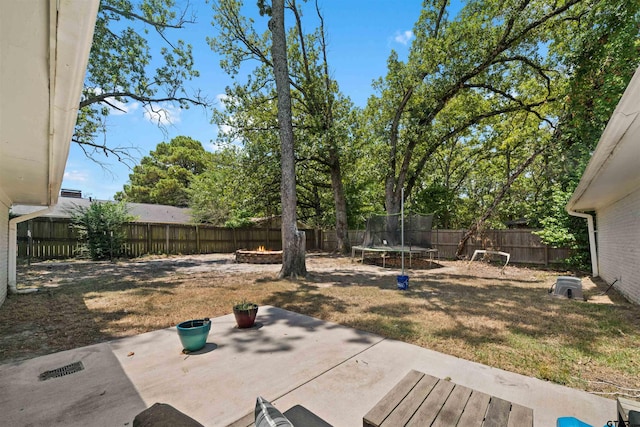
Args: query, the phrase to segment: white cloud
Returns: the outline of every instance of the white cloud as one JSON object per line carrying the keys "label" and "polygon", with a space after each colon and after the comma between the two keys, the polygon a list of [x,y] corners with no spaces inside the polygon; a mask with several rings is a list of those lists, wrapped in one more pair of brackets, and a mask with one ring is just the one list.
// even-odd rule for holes
{"label": "white cloud", "polygon": [[218,128],[221,133],[228,134],[232,132],[233,130],[234,129],[230,126],[225,124],[221,125]]}
{"label": "white cloud", "polygon": [[160,105],[144,106],[144,117],[152,123],[163,125],[174,125],[180,122],[182,110],[179,108],[170,104],[158,104]]}
{"label": "white cloud", "polygon": [[407,30],[403,32],[398,31],[395,35],[393,40],[396,42],[405,45],[407,45],[409,41],[413,38],[414,34],[411,30]]}
{"label": "white cloud", "polygon": [[74,182],[87,182],[89,177],[89,176],[88,172],[84,171],[72,170],[70,171],[65,171],[64,174],[63,179],[66,180]]}
{"label": "white cloud", "polygon": [[235,98],[227,95],[223,93],[216,95],[216,99],[221,108],[225,108],[229,106],[239,105],[239,101]]}
{"label": "white cloud", "polygon": [[114,98],[107,98],[106,101],[112,106],[109,106],[110,114],[115,115],[122,115],[131,112],[136,111],[140,106],[140,102],[132,102],[126,103],[119,101]]}
{"label": "white cloud", "polygon": [[[216,99],[222,108],[226,108],[227,105],[233,105],[234,99],[226,94],[225,93],[221,93],[216,95]],[[222,135],[232,135],[235,131],[234,126],[227,124],[223,124],[218,126],[217,133],[219,138]],[[227,121],[233,124],[234,120],[234,115],[228,116]]]}
{"label": "white cloud", "polygon": [[216,100],[222,105],[223,105],[228,101],[229,97],[229,96],[223,93],[222,93],[215,95]]}
{"label": "white cloud", "polygon": [[[131,112],[136,111],[140,106],[140,102],[123,102],[118,100],[113,97],[104,98],[106,102],[111,115],[122,115]],[[104,93],[104,89],[97,87],[85,89],[86,91],[95,95],[100,95]]]}

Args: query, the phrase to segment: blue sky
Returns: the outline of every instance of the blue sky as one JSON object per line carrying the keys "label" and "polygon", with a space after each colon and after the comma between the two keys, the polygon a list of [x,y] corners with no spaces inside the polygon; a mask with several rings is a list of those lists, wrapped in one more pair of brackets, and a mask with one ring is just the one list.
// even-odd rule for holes
{"label": "blue sky", "polygon": [[[386,74],[386,61],[391,51],[395,50],[402,58],[406,57],[412,37],[412,29],[419,16],[422,0],[319,0],[328,36],[328,59],[333,77],[337,80],[342,92],[351,98],[356,105],[363,107],[368,97],[374,93],[371,85],[372,81]],[[108,117],[106,138],[110,146],[137,147],[131,154],[137,159],[149,154],[160,142],[167,142],[175,136],[184,135],[200,141],[207,150],[213,150],[218,128],[210,123],[211,112],[193,107],[188,110],[179,110],[173,107],[168,107],[171,123],[167,124],[164,132],[153,123],[138,103],[128,103],[128,114],[114,113]],[[81,149],[72,143],[63,181],[62,188],[82,190],[83,196],[104,200],[112,200],[115,193],[121,190],[128,180],[130,169],[110,157],[99,157],[100,165],[86,158]],[[199,88],[209,99],[216,99],[232,81],[219,67],[220,57],[210,50],[205,37],[217,35],[211,23],[212,17],[211,6],[201,1],[191,1],[198,22],[191,25],[178,36],[193,45],[196,68],[201,72],[197,80],[188,82],[188,87]],[[266,25],[266,18],[259,16],[256,10],[253,17],[259,25]],[[245,9],[251,12],[255,7],[256,0],[248,0]]]}

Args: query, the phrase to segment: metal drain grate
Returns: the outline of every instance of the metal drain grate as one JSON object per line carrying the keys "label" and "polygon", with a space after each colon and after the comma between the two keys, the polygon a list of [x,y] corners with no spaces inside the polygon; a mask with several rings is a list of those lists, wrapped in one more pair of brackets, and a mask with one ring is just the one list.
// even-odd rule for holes
{"label": "metal drain grate", "polygon": [[82,362],[75,362],[56,369],[43,372],[39,376],[39,380],[42,381],[48,380],[48,379],[60,377],[68,375],[84,370],[84,366],[83,366]]}

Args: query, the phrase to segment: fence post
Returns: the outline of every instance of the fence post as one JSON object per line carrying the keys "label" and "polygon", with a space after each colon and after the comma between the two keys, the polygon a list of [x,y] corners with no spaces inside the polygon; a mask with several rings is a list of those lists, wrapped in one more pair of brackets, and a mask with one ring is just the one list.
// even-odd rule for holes
{"label": "fence post", "polygon": [[236,227],[232,228],[233,246],[234,249],[233,250],[235,251],[239,249],[237,241]]}
{"label": "fence post", "polygon": [[200,244],[200,240],[199,227],[196,223],[195,227],[196,239],[196,253],[200,254],[201,253]]}
{"label": "fence post", "polygon": [[146,247],[146,253],[149,254],[151,253],[151,227],[150,223],[147,223],[146,232],[146,237],[145,241]]}
{"label": "fence post", "polygon": [[170,254],[170,250],[169,243],[170,245],[169,230],[169,225],[166,225],[165,228],[165,252],[166,254]]}
{"label": "fence post", "polygon": [[544,265],[547,266],[549,262],[549,248],[547,244],[544,244]]}
{"label": "fence post", "polygon": [[28,266],[32,265],[31,264],[31,257],[33,248],[32,227],[32,221],[34,220],[28,220],[27,223],[27,262]]}

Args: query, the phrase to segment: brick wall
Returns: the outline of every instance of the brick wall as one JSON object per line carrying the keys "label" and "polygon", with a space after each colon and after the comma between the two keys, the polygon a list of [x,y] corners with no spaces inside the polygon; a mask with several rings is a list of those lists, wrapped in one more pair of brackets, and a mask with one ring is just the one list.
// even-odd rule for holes
{"label": "brick wall", "polygon": [[596,220],[599,266],[600,276],[608,283],[612,283],[616,278],[620,279],[614,286],[630,300],[640,305],[640,188],[628,196],[618,201],[606,208],[598,211]]}
{"label": "brick wall", "polygon": [[9,207],[7,206],[0,199],[0,305],[2,305],[6,298],[8,282],[8,231],[9,211]]}

